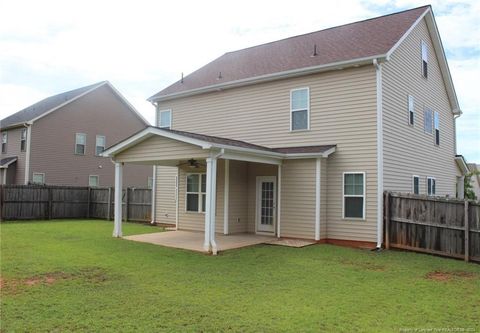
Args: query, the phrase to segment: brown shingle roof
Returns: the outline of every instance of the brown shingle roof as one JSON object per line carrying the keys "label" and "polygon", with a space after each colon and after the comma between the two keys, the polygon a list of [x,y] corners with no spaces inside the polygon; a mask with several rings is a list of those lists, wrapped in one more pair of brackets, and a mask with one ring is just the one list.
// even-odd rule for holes
{"label": "brown shingle roof", "polygon": [[54,108],[59,106],[64,103],[82,94],[95,87],[103,84],[107,81],[103,81],[98,83],[62,93],[52,96],[46,98],[5,118],[0,121],[0,127],[3,128],[22,123],[27,122],[40,116]]}
{"label": "brown shingle roof", "polygon": [[[357,59],[366,58],[385,54],[394,46],[413,24],[430,6],[424,6],[418,8],[349,24],[297,36],[228,53],[218,58],[194,72],[184,78],[183,83],[178,81],[148,99],[153,100],[168,95],[249,78],[293,70]],[[317,56],[312,56],[316,44]]]}
{"label": "brown shingle roof", "polygon": [[309,146],[293,147],[275,148],[271,148],[254,144],[249,143],[244,141],[231,139],[226,138],[195,133],[176,130],[170,129],[160,128],[156,127],[156,128],[190,138],[196,139],[211,143],[224,145],[236,147],[260,150],[285,154],[322,153],[327,151],[332,148],[336,147],[336,145],[325,145]]}

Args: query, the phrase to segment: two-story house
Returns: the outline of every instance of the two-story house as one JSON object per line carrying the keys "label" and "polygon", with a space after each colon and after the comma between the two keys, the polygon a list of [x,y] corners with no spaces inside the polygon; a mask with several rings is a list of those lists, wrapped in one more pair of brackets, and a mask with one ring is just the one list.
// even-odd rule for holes
{"label": "two-story house", "polygon": [[[27,184],[31,183],[42,184],[88,186],[114,186],[114,166],[110,159],[100,156],[104,149],[110,144],[117,142],[146,127],[148,123],[135,109],[109,82],[105,81],[52,96],[38,102],[0,121],[1,150],[0,167],[0,184]],[[152,167],[142,166],[127,166],[125,172],[125,184],[129,186],[146,187],[152,180]]]}
{"label": "two-story house", "polygon": [[[123,166],[133,162],[157,166],[154,222],[175,223],[178,229],[205,231],[204,249],[216,252],[215,232],[227,234],[245,232],[284,237],[311,239],[316,241],[381,247],[383,240],[383,191],[390,190],[430,195],[455,196],[461,171],[456,163],[465,163],[460,157],[456,158],[455,137],[455,120],[461,113],[431,7],[426,6],[289,38],[225,54],[149,98],[157,107],[157,127],[150,127],[108,149],[105,153],[116,162],[118,184]],[[114,235],[121,235],[121,211],[117,210]]]}

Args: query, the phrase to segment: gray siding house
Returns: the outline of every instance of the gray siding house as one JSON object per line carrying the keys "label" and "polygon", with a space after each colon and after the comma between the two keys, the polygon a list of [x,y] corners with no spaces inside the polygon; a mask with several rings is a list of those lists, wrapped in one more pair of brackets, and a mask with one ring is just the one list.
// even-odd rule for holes
{"label": "gray siding house", "polygon": [[[425,6],[406,11],[289,38],[225,54],[149,98],[157,107],[157,127],[150,127],[108,149],[105,154],[116,162],[119,182],[122,168],[131,163],[155,165],[156,173],[154,222],[175,224],[178,229],[203,231],[205,235],[205,250],[215,251],[215,232],[226,234],[245,232],[281,237],[301,238],[333,243],[380,247],[383,242],[383,191],[389,190],[441,196],[455,196],[461,180],[463,159],[456,157],[455,136],[455,120],[461,113],[431,7]],[[121,234],[120,225],[116,225],[115,235]]]}
{"label": "gray siding house", "polygon": [[[30,106],[0,121],[0,133],[2,141],[1,151],[0,184],[27,184],[31,183],[61,185],[92,186],[114,186],[114,166],[110,159],[99,155],[106,147],[146,127],[148,123],[122,96],[109,82],[105,81],[49,97]],[[152,176],[152,168],[145,166],[128,166],[125,171],[125,184],[129,186],[146,187]]]}

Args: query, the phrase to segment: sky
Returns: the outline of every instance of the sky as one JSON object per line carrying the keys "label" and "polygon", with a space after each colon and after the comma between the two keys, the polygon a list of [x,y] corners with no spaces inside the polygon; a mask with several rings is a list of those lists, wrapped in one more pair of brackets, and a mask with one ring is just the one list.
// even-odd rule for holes
{"label": "sky", "polygon": [[154,123],[154,108],[146,99],[179,79],[182,73],[187,74],[227,52],[267,42],[428,4],[432,5],[463,115],[457,121],[458,153],[464,155],[469,162],[480,162],[480,0],[450,1],[385,0],[367,1],[357,0],[315,1],[297,0],[293,3],[279,0],[269,1],[250,0],[234,1],[203,1],[92,0],[72,1],[41,0],[0,0],[0,120],[46,97],[100,81],[109,80],[149,122]]}

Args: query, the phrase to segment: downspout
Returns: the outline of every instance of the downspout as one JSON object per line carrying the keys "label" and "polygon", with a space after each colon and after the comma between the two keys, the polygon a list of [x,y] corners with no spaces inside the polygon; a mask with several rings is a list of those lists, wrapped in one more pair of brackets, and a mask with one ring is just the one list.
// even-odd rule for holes
{"label": "downspout", "polygon": [[26,151],[25,162],[25,166],[24,185],[28,185],[30,177],[30,167],[31,147],[31,129],[33,124],[32,122],[28,122],[23,125],[27,128],[27,140],[26,145],[27,143]]}
{"label": "downspout", "polygon": [[376,246],[377,250],[381,249],[383,241],[383,191],[384,189],[383,182],[383,121],[382,80],[382,68],[380,63],[377,59],[373,59],[373,65],[375,66],[376,76],[376,100],[377,108],[376,112],[377,128],[377,193],[377,244]]}
{"label": "downspout", "polygon": [[[152,196],[151,218],[151,223],[153,226],[156,222],[156,196],[157,186],[156,182],[157,178],[157,166],[153,164],[153,169],[152,190]],[[155,108],[155,126],[159,125],[158,124],[157,113],[158,115],[157,109],[158,105],[154,102],[150,102]]]}

